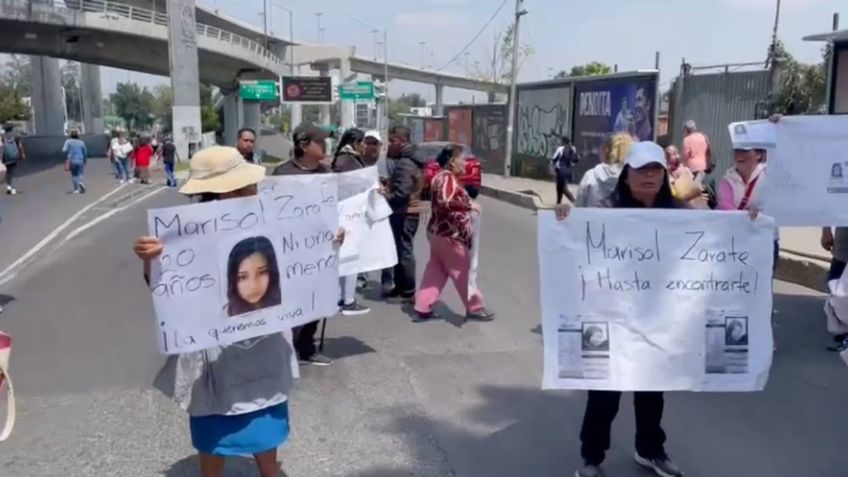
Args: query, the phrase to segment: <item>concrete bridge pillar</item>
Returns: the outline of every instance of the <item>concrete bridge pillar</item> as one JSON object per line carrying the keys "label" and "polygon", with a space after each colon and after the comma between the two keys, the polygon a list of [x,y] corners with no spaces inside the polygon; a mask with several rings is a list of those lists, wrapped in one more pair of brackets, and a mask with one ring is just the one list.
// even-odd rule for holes
{"label": "concrete bridge pillar", "polygon": [[167,0],[167,7],[169,22],[168,27],[170,71],[173,99],[173,134],[174,142],[180,157],[187,158],[200,147],[202,129],[200,99],[200,91],[195,0]]}
{"label": "concrete bridge pillar", "polygon": [[433,111],[433,116],[442,116],[444,113],[443,95],[444,91],[444,85],[440,84],[435,84],[435,103]]}
{"label": "concrete bridge pillar", "polygon": [[240,100],[237,92],[224,93],[223,108],[224,129],[223,134],[224,144],[230,146],[235,146],[237,142],[237,133],[241,126],[240,109]]}
{"label": "concrete bridge pillar", "polygon": [[102,94],[100,70],[100,66],[82,63],[81,68],[81,89],[83,120],[86,134],[103,134],[105,129],[104,127]]}
{"label": "concrete bridge pillar", "polygon": [[[355,101],[345,101],[340,99],[340,111],[341,115],[340,122],[340,126],[344,129],[350,128],[355,126]],[[339,73],[340,79],[339,83],[340,85],[349,81],[352,75],[351,73],[350,60],[342,58],[340,62],[340,71]]]}
{"label": "concrete bridge pillar", "polygon": [[35,128],[35,134],[43,136],[64,136],[65,107],[61,84],[61,77],[58,59],[48,57],[30,56],[32,80],[32,92],[31,97]]}
{"label": "concrete bridge pillar", "polygon": [[261,113],[260,102],[252,101],[241,101],[243,118],[242,127],[250,128],[259,133],[261,126]]}

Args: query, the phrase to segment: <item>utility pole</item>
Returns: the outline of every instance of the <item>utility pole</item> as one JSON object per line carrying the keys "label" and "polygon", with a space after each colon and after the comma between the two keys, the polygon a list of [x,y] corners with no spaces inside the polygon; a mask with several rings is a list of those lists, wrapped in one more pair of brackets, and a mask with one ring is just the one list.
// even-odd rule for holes
{"label": "utility pole", "polygon": [[266,49],[269,49],[270,44],[269,39],[269,29],[268,6],[268,0],[263,0],[263,12],[264,34],[265,39],[264,44]]}
{"label": "utility pole", "polygon": [[520,44],[520,39],[519,30],[521,17],[529,13],[522,8],[524,0],[516,0],[515,22],[514,24],[513,41],[512,64],[508,114],[507,138],[505,151],[506,155],[504,165],[504,176],[508,178],[511,174],[511,166],[514,143],[514,134],[517,105],[517,84]]}
{"label": "utility pole", "polygon": [[770,92],[769,96],[773,98],[773,94],[777,89],[778,58],[777,57],[778,31],[781,7],[781,0],[776,0],[775,18],[768,61],[770,80]]}
{"label": "utility pole", "polygon": [[421,53],[420,60],[421,69],[424,69],[425,65],[425,53],[426,41],[420,41],[419,43],[421,50],[420,55]]}
{"label": "utility pole", "polygon": [[372,35],[373,47],[373,52],[374,60],[377,61],[378,59],[377,45],[378,43],[377,35],[380,31],[377,29],[372,29],[371,31]]}
{"label": "utility pole", "polygon": [[321,18],[323,14],[324,13],[318,12],[316,13],[315,13],[317,25],[317,42],[321,44],[321,30],[322,32],[321,23]]}

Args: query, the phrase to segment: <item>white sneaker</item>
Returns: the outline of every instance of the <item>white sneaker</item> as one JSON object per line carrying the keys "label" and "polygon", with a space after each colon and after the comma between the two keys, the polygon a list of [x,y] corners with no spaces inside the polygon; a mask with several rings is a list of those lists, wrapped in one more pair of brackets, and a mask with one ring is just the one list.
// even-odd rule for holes
{"label": "white sneaker", "polygon": [[80,194],[80,191],[79,190],[75,190],[71,193],[76,194]]}
{"label": "white sneaker", "polygon": [[11,195],[15,195],[17,194],[17,190],[13,188],[12,188],[7,192]]}
{"label": "white sneaker", "polygon": [[130,184],[134,184],[135,183],[135,179],[130,179],[129,182]]}
{"label": "white sneaker", "polygon": [[125,184],[126,181],[122,179],[122,180],[119,181],[120,186],[121,185]]}

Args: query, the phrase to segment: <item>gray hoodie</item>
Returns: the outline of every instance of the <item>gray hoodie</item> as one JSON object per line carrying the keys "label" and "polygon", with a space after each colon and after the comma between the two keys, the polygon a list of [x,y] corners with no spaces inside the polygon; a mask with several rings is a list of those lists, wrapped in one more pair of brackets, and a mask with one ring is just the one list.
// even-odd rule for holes
{"label": "gray hoodie", "polygon": [[604,164],[602,163],[587,171],[580,182],[577,197],[576,206],[581,207],[599,207],[603,201],[611,195],[617,185],[620,174],[622,170],[622,166],[617,164]]}

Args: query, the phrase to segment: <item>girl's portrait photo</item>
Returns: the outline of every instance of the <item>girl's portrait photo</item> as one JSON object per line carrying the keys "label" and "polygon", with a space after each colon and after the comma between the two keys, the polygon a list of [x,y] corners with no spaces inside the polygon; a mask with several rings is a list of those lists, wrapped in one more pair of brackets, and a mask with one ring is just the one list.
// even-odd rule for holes
{"label": "girl's portrait photo", "polygon": [[237,243],[230,252],[227,264],[227,314],[231,317],[266,308],[281,305],[280,273],[275,251],[270,240],[265,237],[259,236],[245,239]]}

